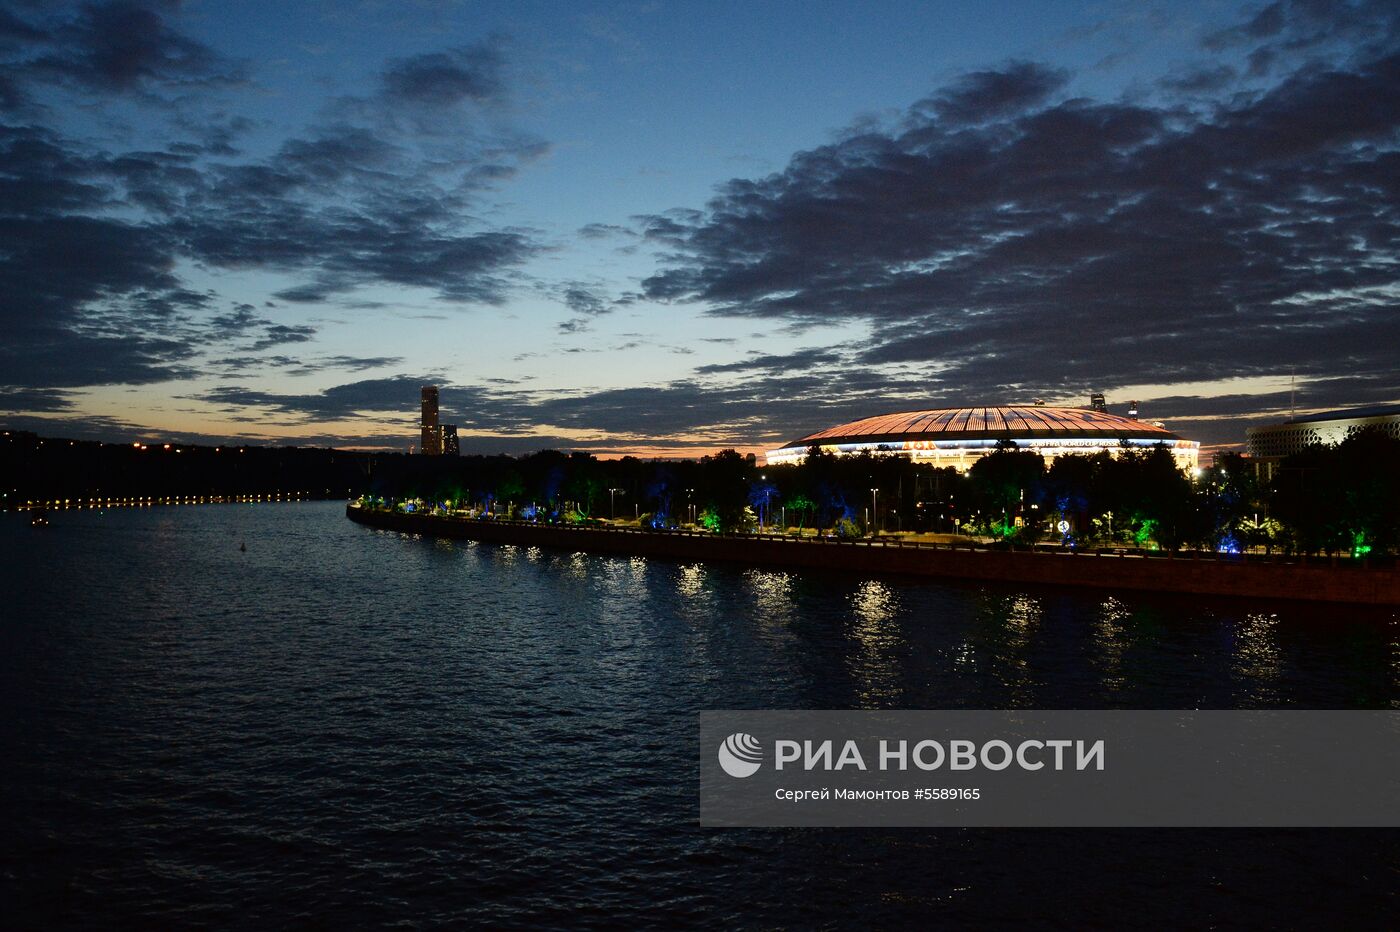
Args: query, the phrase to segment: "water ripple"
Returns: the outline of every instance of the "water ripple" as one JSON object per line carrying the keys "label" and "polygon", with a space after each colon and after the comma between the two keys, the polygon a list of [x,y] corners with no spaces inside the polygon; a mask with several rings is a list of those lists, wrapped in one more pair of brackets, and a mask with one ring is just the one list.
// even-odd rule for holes
{"label": "water ripple", "polygon": [[1394,832],[699,830],[697,820],[696,712],[710,708],[1059,708],[1394,707],[1400,694],[1394,615],[1290,606],[1262,611],[1218,601],[848,578],[430,540],[353,526],[333,502],[60,514],[41,532],[7,516],[0,528],[0,559],[12,605],[0,623],[0,687],[6,767],[0,885],[9,925],[433,926],[454,922],[499,928],[661,925],[823,927],[939,923],[1109,925],[1327,925],[1329,903],[1346,902],[1358,917],[1393,915]]}

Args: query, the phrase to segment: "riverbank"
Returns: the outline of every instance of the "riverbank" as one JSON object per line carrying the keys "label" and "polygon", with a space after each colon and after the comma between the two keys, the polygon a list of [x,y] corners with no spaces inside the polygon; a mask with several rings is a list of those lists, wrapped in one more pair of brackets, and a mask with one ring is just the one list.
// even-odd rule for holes
{"label": "riverbank", "polygon": [[1195,555],[1160,556],[980,550],[954,546],[861,540],[807,539],[751,535],[723,536],[700,532],[562,526],[401,513],[361,507],[348,504],[346,516],[360,524],[394,531],[494,543],[692,561],[713,561],[809,569],[1006,582],[1373,605],[1400,605],[1400,568],[1310,562],[1281,562]]}

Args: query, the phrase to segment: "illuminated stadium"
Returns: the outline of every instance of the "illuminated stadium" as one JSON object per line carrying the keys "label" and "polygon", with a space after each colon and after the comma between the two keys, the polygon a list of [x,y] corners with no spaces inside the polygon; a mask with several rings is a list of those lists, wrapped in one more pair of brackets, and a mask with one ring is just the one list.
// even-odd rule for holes
{"label": "illuminated stadium", "polygon": [[866,452],[902,455],[918,462],[965,471],[975,462],[1009,440],[1020,450],[1039,452],[1048,462],[1063,454],[1089,455],[1103,451],[1115,454],[1127,449],[1147,450],[1160,444],[1169,449],[1182,469],[1193,469],[1197,463],[1199,443],[1182,438],[1155,423],[1089,409],[1037,405],[1021,407],[952,408],[901,412],[862,419],[809,434],[767,454],[768,464],[801,463],[811,446],[842,456]]}

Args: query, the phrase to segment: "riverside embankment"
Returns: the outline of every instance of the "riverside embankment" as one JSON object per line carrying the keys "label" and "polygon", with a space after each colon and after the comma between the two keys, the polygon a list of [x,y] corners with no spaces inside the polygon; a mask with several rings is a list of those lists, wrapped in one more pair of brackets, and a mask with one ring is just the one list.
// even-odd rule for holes
{"label": "riverside embankment", "polygon": [[691,561],[711,561],[851,572],[951,578],[976,581],[1062,585],[1273,599],[1400,606],[1400,569],[1393,563],[1383,566],[1356,565],[1352,560],[1335,565],[1325,560],[1293,561],[1202,555],[1151,556],[1058,552],[995,551],[943,545],[861,540],[852,541],[749,535],[728,536],[697,532],[562,526],[401,513],[349,505],[346,512],[350,520],[381,529],[482,542]]}

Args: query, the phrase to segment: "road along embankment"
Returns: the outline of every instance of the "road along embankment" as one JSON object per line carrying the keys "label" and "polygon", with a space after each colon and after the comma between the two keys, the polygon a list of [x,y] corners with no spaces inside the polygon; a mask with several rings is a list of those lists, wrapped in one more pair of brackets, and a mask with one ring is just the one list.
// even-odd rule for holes
{"label": "road along embankment", "polygon": [[862,573],[952,578],[964,580],[1078,586],[1271,599],[1400,606],[1400,569],[1395,566],[1334,565],[1324,561],[1296,562],[1186,555],[1149,557],[1083,553],[977,550],[954,546],[872,541],[853,541],[749,535],[718,535],[696,532],[562,526],[401,513],[348,505],[347,516],[360,524],[393,531],[492,543],[691,561],[719,562]]}

